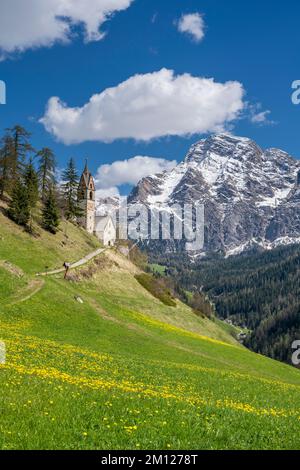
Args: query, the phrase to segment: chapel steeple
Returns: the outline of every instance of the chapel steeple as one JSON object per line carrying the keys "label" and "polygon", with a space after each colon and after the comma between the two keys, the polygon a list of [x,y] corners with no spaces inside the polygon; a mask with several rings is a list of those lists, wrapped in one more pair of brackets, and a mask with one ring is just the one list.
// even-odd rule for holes
{"label": "chapel steeple", "polygon": [[88,168],[88,164],[86,159],[85,167],[80,180],[78,191],[78,201],[83,213],[78,222],[90,233],[94,233],[95,227],[95,186],[94,179],[91,173]]}

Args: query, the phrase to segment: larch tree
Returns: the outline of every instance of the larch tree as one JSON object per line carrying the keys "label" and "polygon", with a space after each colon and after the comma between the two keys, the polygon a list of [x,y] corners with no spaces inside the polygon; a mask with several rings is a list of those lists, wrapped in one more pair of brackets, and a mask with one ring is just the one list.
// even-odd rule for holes
{"label": "larch tree", "polygon": [[11,165],[11,178],[14,184],[17,180],[24,171],[26,160],[27,154],[34,151],[34,150],[30,143],[30,138],[31,134],[25,129],[21,125],[17,125],[12,128],[7,129],[8,134],[12,140]]}
{"label": "larch tree", "polygon": [[12,169],[13,165],[13,161],[12,157],[13,153],[13,140],[11,136],[5,135],[2,140],[2,145],[0,149],[0,196],[2,199],[5,193],[11,193],[13,186]]}
{"label": "larch tree", "polygon": [[36,154],[39,159],[38,166],[38,173],[39,183],[41,194],[42,200],[45,201],[49,191],[55,183],[55,169],[56,163],[54,154],[52,150],[48,148],[43,148]]}
{"label": "larch tree", "polygon": [[29,212],[30,215],[29,220],[29,228],[32,232],[32,220],[33,212],[37,204],[39,197],[39,191],[38,176],[36,171],[34,167],[32,159],[31,158],[27,166],[26,164],[25,171],[24,180],[25,186],[27,193]]}

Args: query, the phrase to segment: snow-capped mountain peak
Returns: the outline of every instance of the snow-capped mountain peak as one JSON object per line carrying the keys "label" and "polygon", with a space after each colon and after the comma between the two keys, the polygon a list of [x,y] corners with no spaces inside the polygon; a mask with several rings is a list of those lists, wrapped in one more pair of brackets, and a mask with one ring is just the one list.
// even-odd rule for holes
{"label": "snow-capped mountain peak", "polygon": [[[278,239],[287,240],[300,238],[300,162],[281,150],[273,148],[262,150],[253,140],[222,133],[202,139],[193,145],[182,162],[170,171],[143,179],[131,193],[131,201],[143,202],[150,207],[157,206],[201,202],[205,204],[207,234],[206,251],[224,250],[230,252],[241,246],[248,246],[254,239],[256,244],[262,239],[262,245],[269,246]],[[299,211],[299,216],[294,211]]]}

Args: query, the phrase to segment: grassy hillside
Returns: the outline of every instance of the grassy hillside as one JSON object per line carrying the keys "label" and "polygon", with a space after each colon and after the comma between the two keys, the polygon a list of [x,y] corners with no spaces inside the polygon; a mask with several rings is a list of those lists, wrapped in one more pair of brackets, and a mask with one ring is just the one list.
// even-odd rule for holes
{"label": "grassy hillside", "polygon": [[39,278],[33,274],[47,267],[59,267],[66,258],[72,261],[94,250],[98,243],[82,231],[68,225],[68,240],[61,232],[56,238],[41,232],[39,238],[32,239],[0,214],[0,337],[7,346],[7,363],[0,366],[0,449],[54,448],[83,449],[134,449],[300,448],[298,431],[300,415],[300,376],[299,371],[248,351],[237,344],[221,324],[197,317],[188,307],[178,302],[176,307],[168,307],[152,296],[134,277],[140,273],[137,268],[115,251],[108,251],[80,269],[72,271],[68,282],[61,277]]}
{"label": "grassy hillside", "polygon": [[26,273],[31,274],[42,271],[46,271],[48,267],[51,268],[61,268],[64,261],[73,262],[101,246],[95,237],[91,237],[85,230],[76,227],[72,224],[67,222],[62,222],[58,235],[54,236],[40,228],[37,224],[35,227],[35,236],[32,236],[21,229],[6,217],[5,217],[1,211],[7,207],[1,200],[0,203],[0,259],[4,260],[6,259],[23,269]]}

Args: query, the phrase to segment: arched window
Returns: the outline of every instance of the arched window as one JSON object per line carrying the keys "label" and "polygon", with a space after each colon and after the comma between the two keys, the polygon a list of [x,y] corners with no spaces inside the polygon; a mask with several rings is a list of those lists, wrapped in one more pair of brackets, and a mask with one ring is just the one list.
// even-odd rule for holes
{"label": "arched window", "polygon": [[93,191],[91,191],[90,194],[90,200],[93,200]]}

